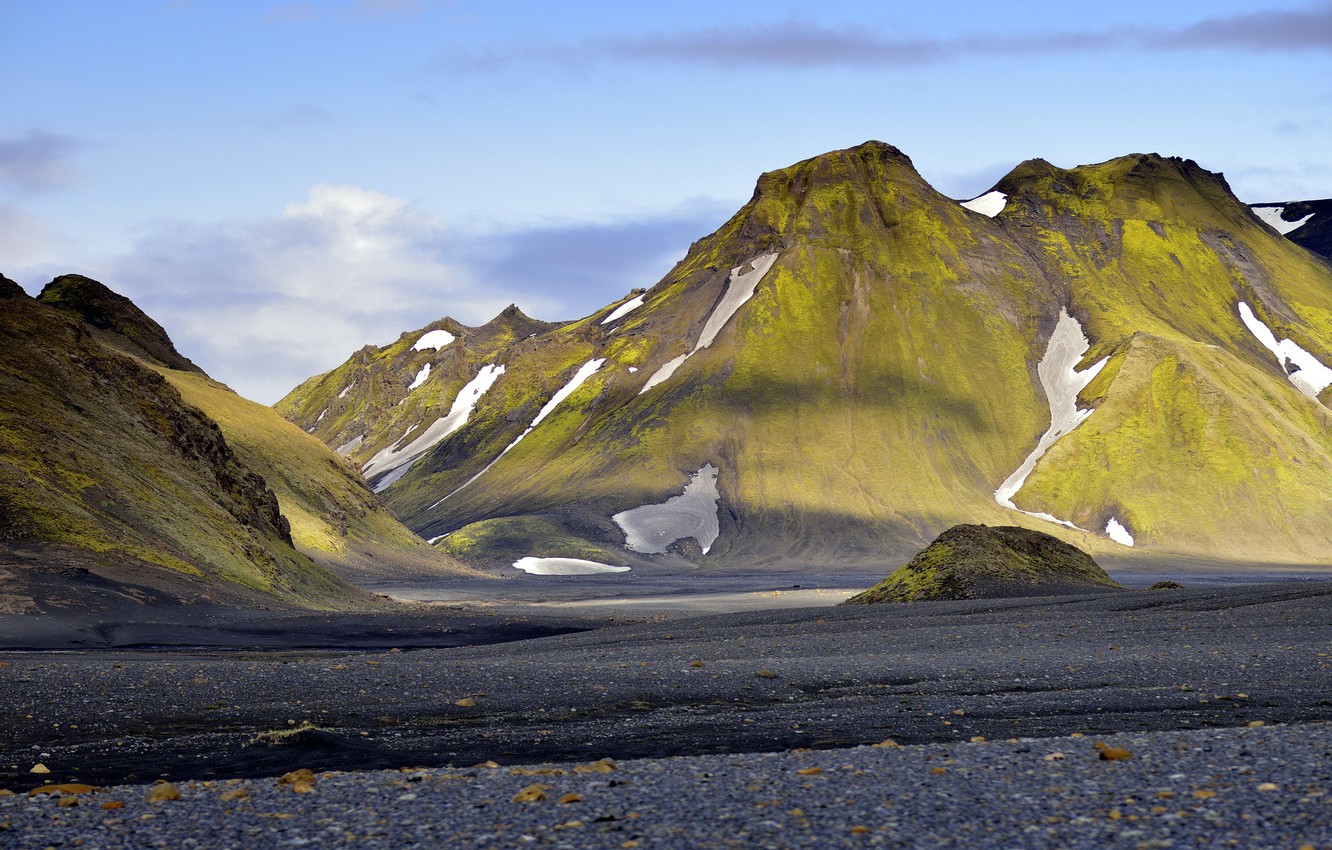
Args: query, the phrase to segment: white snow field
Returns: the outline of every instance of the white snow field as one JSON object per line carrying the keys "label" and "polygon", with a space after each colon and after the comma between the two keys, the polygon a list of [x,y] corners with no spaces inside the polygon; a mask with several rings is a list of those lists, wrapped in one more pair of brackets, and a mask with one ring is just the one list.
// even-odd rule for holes
{"label": "white snow field", "polygon": [[483,475],[520,442],[551,412],[604,364],[606,359],[602,358],[585,362],[570,380],[547,401],[527,428],[487,465],[461,485],[430,506],[432,510],[455,494],[465,488]]}
{"label": "white snow field", "polygon": [[1012,501],[1039,460],[1058,439],[1073,429],[1092,413],[1091,409],[1079,410],[1076,405],[1076,396],[1104,366],[1109,358],[1105,358],[1080,372],[1075,367],[1091,346],[1078,322],[1061,307],[1060,317],[1047,345],[1047,349],[1037,368],[1038,375],[1050,406],[1051,424],[1034,449],[1015,472],[1011,474],[995,492],[995,499],[1000,505],[1029,515],[1075,528],[1073,524],[1044,513],[1022,511]]}
{"label": "white snow field", "polygon": [[[710,346],[727,322],[731,319],[744,303],[752,297],[762,279],[772,267],[779,255],[775,253],[761,255],[750,262],[731,269],[723,296],[709,316],[697,342],[691,351],[670,360],[651,376],[640,391],[640,395],[669,379],[684,362],[697,351]],[[751,271],[740,273],[748,265]]]}
{"label": "white snow field", "polygon": [[512,565],[517,569],[536,575],[567,576],[626,572],[632,568],[625,566],[614,566],[586,560],[569,558],[541,558],[529,556],[520,559]]}
{"label": "white snow field", "polygon": [[376,453],[362,468],[362,474],[368,480],[375,475],[383,475],[373,486],[374,493],[382,492],[406,474],[416,460],[448,436],[465,425],[480,398],[506,370],[502,365],[486,364],[476,376],[461,389],[455,398],[447,415],[436,420],[417,438],[405,446],[398,448],[401,441]]}
{"label": "white snow field", "polygon": [[423,384],[430,374],[431,370],[431,366],[428,362],[418,373],[408,387],[409,392],[414,390]]}
{"label": "white snow field", "polygon": [[1004,193],[997,191],[992,191],[967,201],[959,202],[962,207],[992,218],[998,215],[1005,208],[1008,196]]}
{"label": "white snow field", "polygon": [[1115,517],[1111,517],[1108,521],[1105,530],[1106,535],[1112,540],[1125,546],[1130,547],[1134,547],[1134,538],[1122,524]]}
{"label": "white snow field", "polygon": [[353,438],[349,441],[336,449],[336,453],[340,455],[348,455],[358,447],[363,442],[365,434],[361,434]]}
{"label": "white snow field", "polygon": [[1288,221],[1281,218],[1285,208],[1284,206],[1256,206],[1251,208],[1256,215],[1265,223],[1283,235],[1289,234],[1303,225],[1313,217],[1312,213],[1294,222]]}
{"label": "white snow field", "polygon": [[438,350],[452,343],[455,339],[454,335],[444,330],[431,330],[424,334],[413,346],[412,350],[416,351],[420,351],[428,349]]}
{"label": "white snow field", "polygon": [[619,306],[599,323],[604,326],[611,323],[621,318],[640,306],[644,303],[645,294],[640,294]]}
{"label": "white snow field", "polygon": [[1239,316],[1246,327],[1260,343],[1272,353],[1292,384],[1305,395],[1316,400],[1319,394],[1332,383],[1332,369],[1326,366],[1311,354],[1289,339],[1277,340],[1270,328],[1257,317],[1246,302],[1238,302]]}
{"label": "white snow field", "polygon": [[662,554],[674,542],[691,537],[699,543],[706,555],[719,535],[717,508],[720,497],[717,487],[718,469],[708,462],[695,474],[681,495],[675,496],[660,504],[647,505],[617,513],[612,518],[626,534],[626,547],[635,551],[650,554]]}

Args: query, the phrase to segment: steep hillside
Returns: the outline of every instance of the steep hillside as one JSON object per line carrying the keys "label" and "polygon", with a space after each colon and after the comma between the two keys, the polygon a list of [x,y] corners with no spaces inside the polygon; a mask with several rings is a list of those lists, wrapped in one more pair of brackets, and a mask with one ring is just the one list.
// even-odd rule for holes
{"label": "steep hillside", "polygon": [[[960,203],[935,192],[896,148],[872,141],[763,175],[750,202],[715,233],[700,240],[659,284],[581,320],[550,328],[472,358],[405,433],[368,431],[360,458],[391,508],[414,529],[475,564],[500,565],[517,553],[641,564],[665,557],[724,567],[901,563],[943,529],[958,523],[1019,524],[1056,532],[1088,550],[1323,562],[1332,558],[1332,441],[1327,403],[1332,389],[1332,266],[1285,239],[1234,198],[1223,178],[1184,160],[1140,154],[1067,170],[1036,159],[1021,165],[980,198]],[[288,416],[311,428],[322,411],[303,397],[310,383],[282,403]],[[382,473],[386,451],[415,454],[411,466]],[[356,386],[337,380],[346,405],[358,405]]]}
{"label": "steep hillside", "polygon": [[[177,352],[164,331],[128,301],[88,278],[59,277],[34,300],[10,281],[0,279],[0,333],[6,341],[0,359],[0,567],[5,579],[0,610],[115,605],[131,602],[332,608],[376,606],[380,604],[304,554],[354,573],[360,559],[403,551],[412,567],[449,565],[388,516],[349,468],[329,450],[270,411],[248,403],[213,382]],[[223,425],[201,410],[211,408]]]}

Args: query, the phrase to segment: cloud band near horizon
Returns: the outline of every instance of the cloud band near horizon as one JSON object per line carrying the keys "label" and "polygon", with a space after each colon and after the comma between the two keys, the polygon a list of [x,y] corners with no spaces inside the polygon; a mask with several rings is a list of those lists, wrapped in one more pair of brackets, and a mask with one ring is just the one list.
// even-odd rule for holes
{"label": "cloud band near horizon", "polygon": [[900,38],[856,28],[832,28],[811,22],[793,21],[741,29],[715,27],[688,31],[594,37],[575,43],[513,49],[441,58],[437,65],[450,70],[488,71],[528,62],[578,67],[608,61],[648,64],[684,64],[726,69],[758,67],[806,70],[821,68],[882,68],[927,66],[967,57],[1016,57],[1099,50],[1170,51],[1221,50],[1252,52],[1307,50],[1332,52],[1332,3],[1321,3],[1302,10],[1269,10],[1205,19],[1176,29],[1124,26],[1096,30],[1023,35],[976,34],[953,38]]}

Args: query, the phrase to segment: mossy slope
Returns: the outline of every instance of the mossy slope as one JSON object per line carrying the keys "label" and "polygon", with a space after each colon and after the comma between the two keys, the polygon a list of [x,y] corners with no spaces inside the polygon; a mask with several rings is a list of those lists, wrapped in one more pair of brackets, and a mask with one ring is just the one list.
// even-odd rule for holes
{"label": "mossy slope", "polygon": [[[929,187],[899,150],[873,141],[762,175],[752,200],[717,232],[698,241],[634,311],[603,324],[616,305],[495,350],[507,371],[480,400],[471,419],[383,493],[389,507],[426,538],[461,531],[474,558],[489,538],[470,524],[534,517],[594,546],[617,534],[611,514],[674,496],[705,462],[720,468],[721,536],[702,563],[728,566],[901,563],[942,529],[958,523],[1011,523],[1051,530],[1092,551],[1123,551],[1103,534],[1111,516],[1141,537],[1140,551],[1222,557],[1265,551],[1270,559],[1327,561],[1332,555],[1316,518],[1332,515],[1326,403],[1303,397],[1238,319],[1237,303],[1246,302],[1275,333],[1332,360],[1332,268],[1274,232],[1236,200],[1223,179],[1188,161],[1141,154],[1068,170],[1037,160],[1022,164],[996,186],[1009,200],[994,219],[968,210]],[[1110,362],[1080,397],[1098,411],[1045,455],[1015,499],[1019,507],[1068,519],[1087,531],[1059,527],[997,506],[992,493],[1033,448],[1050,419],[1036,369],[1062,309],[1077,318],[1093,344],[1079,369],[1108,356]],[[640,393],[660,366],[693,350],[734,269],[772,252],[778,260],[711,345],[692,353],[669,380]],[[504,453],[570,375],[593,358],[602,366],[515,447]],[[1234,509],[1257,515],[1251,545],[1235,549]],[[309,424],[321,411],[309,402],[286,411]],[[390,443],[371,432],[372,447]]]}
{"label": "mossy slope", "polygon": [[1087,553],[1051,535],[1019,527],[991,527],[960,524],[945,531],[931,544],[881,582],[840,604],[851,605],[897,602],[1060,595],[1082,592],[1121,589]]}
{"label": "mossy slope", "polygon": [[311,559],[354,569],[359,559],[403,551],[419,564],[448,565],[448,559],[430,551],[377,504],[353,470],[324,446],[266,408],[243,401],[178,355],[165,332],[128,301],[87,278],[64,276],[48,286],[38,300],[11,291],[0,314],[0,333],[6,341],[0,366],[0,547],[9,609],[41,607],[34,593],[50,604],[86,604],[93,598],[183,603],[216,602],[234,605],[324,608],[378,607],[382,604]]}

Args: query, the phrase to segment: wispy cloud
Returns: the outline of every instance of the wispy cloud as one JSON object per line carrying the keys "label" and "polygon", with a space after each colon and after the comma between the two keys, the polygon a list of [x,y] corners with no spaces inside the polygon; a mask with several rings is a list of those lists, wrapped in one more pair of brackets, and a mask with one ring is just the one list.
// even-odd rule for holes
{"label": "wispy cloud", "polygon": [[387,344],[400,334],[447,315],[472,326],[486,322],[511,302],[538,318],[566,319],[588,314],[637,286],[654,284],[691,241],[717,226],[723,218],[718,205],[698,202],[677,213],[612,224],[555,224],[476,236],[456,233],[441,220],[403,200],[359,187],[319,185],[273,218],[205,224],[159,223],[144,233],[130,252],[83,271],[127,295],[166,327],[180,349],[212,374],[250,398],[273,402],[306,378],[335,366],[366,344]]}
{"label": "wispy cloud", "polygon": [[791,21],[756,27],[707,28],[685,31],[597,37],[574,43],[522,46],[479,53],[440,56],[437,66],[454,70],[488,71],[516,64],[534,62],[578,67],[608,60],[633,63],[680,64],[720,68],[765,67],[797,70],[819,68],[883,68],[927,66],[970,57],[1016,57],[1117,49],[1140,50],[1183,50],[1216,49],[1247,51],[1332,50],[1332,4],[1324,3],[1301,10],[1272,10],[1206,19],[1178,29],[1125,26],[1093,30],[1012,35],[983,33],[951,38],[899,37],[860,28],[834,28],[807,21]]}
{"label": "wispy cloud", "polygon": [[28,192],[37,192],[63,188],[76,183],[81,176],[70,160],[84,145],[79,139],[42,130],[32,130],[21,136],[0,138],[0,184],[6,184]]}

